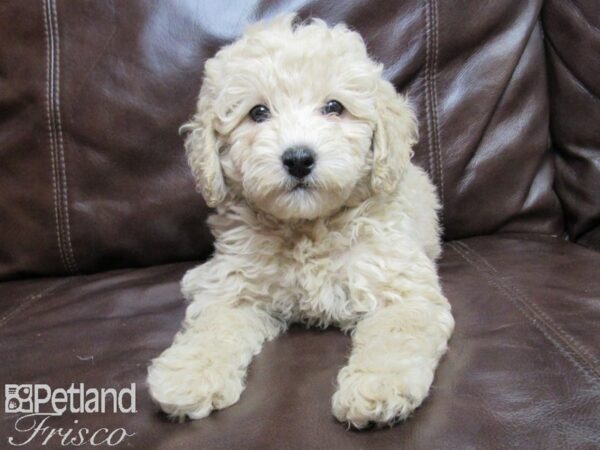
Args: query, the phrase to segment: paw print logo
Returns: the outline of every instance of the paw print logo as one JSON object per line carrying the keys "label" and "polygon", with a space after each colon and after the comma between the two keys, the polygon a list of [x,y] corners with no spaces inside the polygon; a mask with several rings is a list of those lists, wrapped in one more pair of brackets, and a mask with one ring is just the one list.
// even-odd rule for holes
{"label": "paw print logo", "polygon": [[5,413],[29,413],[33,412],[33,403],[32,399],[33,395],[33,390],[31,385],[6,384],[5,387]]}

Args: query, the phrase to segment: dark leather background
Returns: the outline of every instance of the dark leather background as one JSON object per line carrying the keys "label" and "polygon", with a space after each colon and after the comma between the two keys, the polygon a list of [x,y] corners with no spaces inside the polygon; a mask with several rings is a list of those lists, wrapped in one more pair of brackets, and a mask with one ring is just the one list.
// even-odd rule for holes
{"label": "dark leather background", "polygon": [[[421,137],[414,160],[429,171],[444,203],[443,220],[447,240],[502,231],[520,231],[560,234],[563,230],[561,209],[552,187],[554,180],[553,155],[549,148],[549,112],[547,72],[540,16],[541,1],[414,1],[364,2],[278,2],[114,1],[6,0],[0,8],[0,70],[2,74],[0,137],[1,164],[0,169],[0,278],[85,273],[116,268],[204,258],[210,253],[210,238],[204,226],[207,209],[193,187],[177,128],[192,114],[204,63],[221,45],[237,37],[247,22],[297,8],[303,16],[315,15],[331,22],[345,21],[364,35],[373,57],[387,65],[385,75],[410,97],[418,112]],[[570,219],[588,222],[599,219],[569,209]]]}
{"label": "dark leather background", "polygon": [[[54,418],[53,426],[123,427],[137,435],[128,443],[134,448],[379,449],[600,449],[600,253],[577,244],[600,250],[600,8],[595,0],[320,1],[6,0],[0,1],[0,280],[0,383],[42,383],[64,388],[73,382],[98,387],[122,387],[137,383],[137,414],[70,415]],[[386,64],[386,76],[413,101],[420,119],[420,140],[414,158],[433,178],[444,204],[445,250],[439,266],[444,289],[456,318],[456,329],[425,404],[406,423],[383,431],[349,432],[329,414],[335,378],[349,350],[349,338],[336,330],[319,331],[296,328],[266,347],[249,368],[248,386],[239,403],[204,420],[183,424],[169,424],[151,403],[144,383],[148,362],[170,344],[185,310],[178,283],[184,271],[211,254],[211,240],[204,224],[208,210],[193,188],[177,129],[193,112],[205,59],[237,36],[248,21],[295,9],[331,22],[345,21],[363,34],[374,57]],[[2,414],[0,439],[14,433],[15,415]]]}
{"label": "dark leather background", "polygon": [[546,33],[547,65],[550,83],[551,127],[553,146],[556,152],[556,189],[563,205],[568,233],[572,239],[600,251],[600,19],[600,2],[589,0],[548,0],[545,4],[542,17]]}

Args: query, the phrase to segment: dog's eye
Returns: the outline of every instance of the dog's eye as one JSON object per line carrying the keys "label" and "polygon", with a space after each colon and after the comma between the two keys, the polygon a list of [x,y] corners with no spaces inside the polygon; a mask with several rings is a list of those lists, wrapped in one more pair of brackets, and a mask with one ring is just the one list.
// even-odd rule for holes
{"label": "dog's eye", "polygon": [[251,118],[254,122],[260,123],[265,121],[266,120],[270,117],[270,112],[268,108],[266,106],[262,105],[256,105],[251,109],[249,114]]}
{"label": "dog's eye", "polygon": [[334,114],[335,115],[341,115],[344,110],[343,106],[339,101],[335,100],[329,100],[322,109],[322,113],[326,115]]}

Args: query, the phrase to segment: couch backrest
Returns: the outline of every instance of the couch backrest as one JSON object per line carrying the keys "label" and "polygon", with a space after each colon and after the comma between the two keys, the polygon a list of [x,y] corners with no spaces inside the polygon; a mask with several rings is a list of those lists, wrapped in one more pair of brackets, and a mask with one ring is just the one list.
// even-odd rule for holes
{"label": "couch backrest", "polygon": [[569,237],[581,244],[600,251],[600,3],[596,0],[545,0],[542,16],[545,31],[551,112],[551,134],[553,147],[556,151],[556,178],[555,187],[562,203]]}
{"label": "couch backrest", "polygon": [[421,135],[414,160],[430,172],[443,202],[443,219],[446,240],[501,231],[563,232],[561,207],[553,188],[554,172],[549,143],[549,108],[543,37],[539,19],[542,0],[441,2],[433,0],[371,1],[271,1],[267,2],[129,1],[3,0],[0,17],[0,277],[80,273],[134,265],[148,265],[177,260],[200,259],[209,255],[211,239],[204,224],[208,210],[194,189],[177,129],[193,112],[204,61],[222,45],[237,37],[248,22],[295,9],[303,16],[318,16],[333,24],[342,20],[363,34],[372,56],[386,64],[386,76],[410,98],[418,113]]}

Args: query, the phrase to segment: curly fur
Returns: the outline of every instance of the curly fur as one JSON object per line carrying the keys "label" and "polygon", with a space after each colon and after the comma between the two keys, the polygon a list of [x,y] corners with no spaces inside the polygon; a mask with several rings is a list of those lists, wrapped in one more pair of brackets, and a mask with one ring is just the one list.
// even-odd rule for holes
{"label": "curly fur", "polygon": [[[196,419],[237,402],[243,390],[246,369],[265,341],[273,339],[291,323],[300,322],[323,327],[334,325],[352,333],[353,348],[347,364],[340,372],[331,407],[336,418],[361,429],[371,423],[390,424],[407,417],[427,397],[437,363],[445,351],[454,324],[449,305],[440,288],[435,263],[441,249],[436,212],[439,206],[434,188],[425,173],[410,162],[416,135],[416,120],[409,105],[382,76],[382,66],[369,59],[362,37],[341,24],[331,28],[318,19],[298,25],[291,15],[251,26],[242,37],[207,61],[195,117],[182,128],[187,131],[186,152],[199,189],[208,204],[217,210],[208,220],[215,239],[215,253],[210,261],[185,273],[181,288],[189,303],[184,322],[171,347],[154,360],[149,369],[148,381],[152,398],[172,417]],[[280,160],[284,149],[297,145],[310,146],[316,153],[315,168],[306,181],[306,188],[297,189]],[[271,119],[258,124],[248,118],[248,111],[256,104],[265,104],[272,112]],[[321,114],[323,104],[334,98],[346,107],[340,116]]]}

